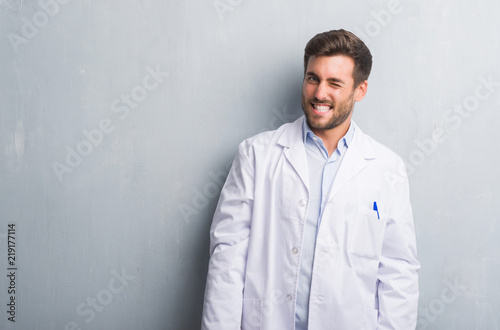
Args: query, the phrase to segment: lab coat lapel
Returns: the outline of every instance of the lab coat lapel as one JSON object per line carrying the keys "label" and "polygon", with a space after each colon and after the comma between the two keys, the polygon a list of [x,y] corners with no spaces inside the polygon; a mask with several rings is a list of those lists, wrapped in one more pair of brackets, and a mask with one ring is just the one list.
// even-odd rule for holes
{"label": "lab coat lapel", "polygon": [[330,192],[330,199],[333,199],[337,193],[360,173],[364,170],[367,165],[369,159],[373,159],[374,157],[369,146],[366,142],[366,138],[364,134],[354,122],[351,123],[355,126],[355,131],[353,140],[348,148],[340,166]]}
{"label": "lab coat lapel", "polygon": [[289,163],[290,163],[304,184],[307,189],[309,189],[308,167],[305,149],[303,141],[303,133],[302,131],[304,116],[302,116],[290,125],[279,138],[278,143],[284,147],[284,154]]}

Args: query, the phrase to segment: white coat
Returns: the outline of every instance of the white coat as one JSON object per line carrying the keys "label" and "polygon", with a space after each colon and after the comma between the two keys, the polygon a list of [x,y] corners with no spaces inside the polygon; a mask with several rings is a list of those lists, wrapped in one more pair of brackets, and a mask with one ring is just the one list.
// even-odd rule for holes
{"label": "white coat", "polygon": [[[202,325],[203,330],[248,330],[255,329],[282,330],[294,329],[295,301],[301,254],[302,239],[308,206],[309,184],[307,161],[302,135],[303,116],[294,122],[282,126],[276,130],[259,134],[242,142],[221,194],[211,228],[210,260],[205,295]],[[416,258],[416,244],[407,177],[402,160],[391,151],[363,133],[356,125],[355,133],[339,169],[329,195],[317,236],[310,290],[309,330],[336,329],[341,330],[392,329],[401,330],[415,329],[418,303],[418,270],[420,266]],[[377,202],[378,213],[372,209]]]}

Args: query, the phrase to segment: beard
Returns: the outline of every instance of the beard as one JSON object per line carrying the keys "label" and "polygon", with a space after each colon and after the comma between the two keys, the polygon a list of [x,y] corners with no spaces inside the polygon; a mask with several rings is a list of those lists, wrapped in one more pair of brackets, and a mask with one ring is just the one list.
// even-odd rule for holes
{"label": "beard", "polygon": [[[307,99],[302,91],[301,101],[302,108],[309,126],[312,130],[329,130],[337,127],[346,121],[352,113],[354,106],[354,90],[346,100],[340,103],[330,102],[323,100],[319,100],[315,97],[312,99]],[[315,114],[312,110],[312,102],[317,103],[327,104],[332,107],[329,119],[325,123],[324,116]]]}

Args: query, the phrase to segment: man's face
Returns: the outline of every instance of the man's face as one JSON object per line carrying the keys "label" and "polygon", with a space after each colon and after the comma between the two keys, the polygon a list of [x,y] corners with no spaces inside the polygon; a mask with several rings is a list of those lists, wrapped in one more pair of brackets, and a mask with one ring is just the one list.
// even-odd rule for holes
{"label": "man's face", "polygon": [[348,56],[340,55],[312,57],[309,60],[303,83],[302,92],[302,107],[306,117],[308,125],[316,135],[321,135],[327,130],[335,128],[344,123],[351,123],[345,121],[351,118],[354,102],[362,99],[366,92],[367,81],[362,82],[357,88],[354,88],[354,80],[353,76],[354,64],[354,60]]}

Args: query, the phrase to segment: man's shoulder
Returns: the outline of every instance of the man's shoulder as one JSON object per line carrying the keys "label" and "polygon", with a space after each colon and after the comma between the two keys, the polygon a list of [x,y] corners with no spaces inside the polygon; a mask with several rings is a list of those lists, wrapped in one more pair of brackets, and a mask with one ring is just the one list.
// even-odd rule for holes
{"label": "man's shoulder", "polygon": [[248,150],[249,149],[257,148],[262,149],[262,147],[268,147],[280,141],[282,137],[287,138],[294,138],[298,134],[302,134],[302,129],[303,115],[293,122],[286,123],[274,130],[265,131],[252,136],[246,139],[240,143],[240,147]]}
{"label": "man's shoulder", "polygon": [[369,154],[378,160],[383,162],[389,165],[399,165],[403,162],[400,156],[395,152],[387,146],[381,143],[371,136],[365,133],[357,127],[360,143],[364,149],[368,151]]}

